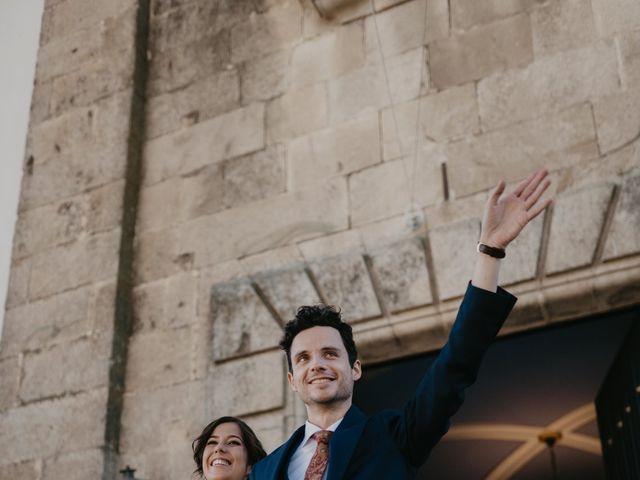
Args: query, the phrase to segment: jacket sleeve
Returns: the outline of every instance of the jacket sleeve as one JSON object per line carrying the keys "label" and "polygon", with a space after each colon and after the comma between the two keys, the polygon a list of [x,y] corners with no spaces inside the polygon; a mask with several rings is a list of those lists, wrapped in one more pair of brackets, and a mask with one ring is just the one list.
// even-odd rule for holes
{"label": "jacket sleeve", "polygon": [[464,399],[464,390],[476,380],[482,358],[516,302],[516,298],[501,288],[495,293],[477,288],[469,284],[447,342],[421,381],[414,396],[406,403],[402,410],[389,417],[387,427],[392,437],[409,462],[415,466],[420,466],[425,461],[433,447],[448,430],[451,416],[458,410]]}

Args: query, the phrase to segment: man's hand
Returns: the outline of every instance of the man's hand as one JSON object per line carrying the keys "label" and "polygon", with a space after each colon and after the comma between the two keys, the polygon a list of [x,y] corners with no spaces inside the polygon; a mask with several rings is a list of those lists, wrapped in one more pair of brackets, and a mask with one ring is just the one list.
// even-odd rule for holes
{"label": "man's hand", "polygon": [[486,245],[503,249],[516,238],[523,228],[533,219],[552,203],[551,198],[539,204],[540,198],[551,182],[546,178],[548,174],[547,169],[541,169],[531,174],[519,183],[513,192],[502,197],[506,184],[501,180],[493,191],[486,205],[483,218],[480,242]]}

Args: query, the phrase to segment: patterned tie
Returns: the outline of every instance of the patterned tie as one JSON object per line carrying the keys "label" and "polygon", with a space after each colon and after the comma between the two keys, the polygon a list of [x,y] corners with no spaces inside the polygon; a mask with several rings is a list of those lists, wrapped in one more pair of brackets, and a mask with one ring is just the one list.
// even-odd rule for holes
{"label": "patterned tie", "polygon": [[333,432],[326,430],[320,430],[311,436],[316,440],[317,444],[316,450],[305,473],[304,480],[322,480],[323,474],[328,464],[329,450],[328,443]]}

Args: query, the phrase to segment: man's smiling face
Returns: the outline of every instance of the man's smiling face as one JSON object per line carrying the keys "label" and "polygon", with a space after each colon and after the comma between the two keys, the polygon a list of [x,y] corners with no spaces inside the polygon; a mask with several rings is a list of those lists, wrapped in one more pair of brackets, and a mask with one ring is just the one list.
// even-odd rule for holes
{"label": "man's smiling face", "polygon": [[292,389],[297,393],[306,405],[319,405],[328,406],[332,404],[340,404],[352,398],[354,382],[361,377],[361,366],[359,360],[355,361],[353,368],[349,364],[348,355],[339,332],[335,328],[324,326],[317,326],[302,331],[296,335],[292,342],[290,354],[292,365],[292,372],[288,372],[288,379]]}

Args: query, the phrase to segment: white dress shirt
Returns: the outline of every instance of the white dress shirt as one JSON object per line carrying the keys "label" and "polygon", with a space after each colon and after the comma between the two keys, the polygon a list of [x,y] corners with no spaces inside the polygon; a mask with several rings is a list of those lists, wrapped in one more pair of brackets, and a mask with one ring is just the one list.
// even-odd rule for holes
{"label": "white dress shirt", "polygon": [[[323,429],[311,423],[307,420],[305,423],[305,435],[302,441],[296,450],[290,458],[287,472],[289,480],[303,480],[306,471],[316,450],[317,444],[316,440],[310,437],[315,433]],[[334,432],[344,418],[343,417],[325,429]],[[323,480],[327,479],[327,472],[326,469],[323,475]]]}

